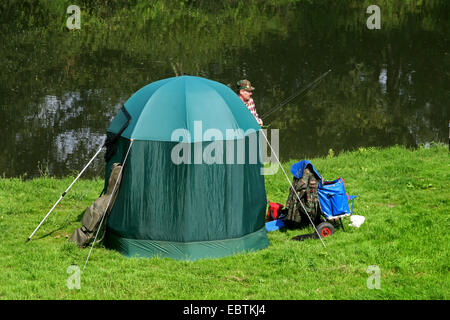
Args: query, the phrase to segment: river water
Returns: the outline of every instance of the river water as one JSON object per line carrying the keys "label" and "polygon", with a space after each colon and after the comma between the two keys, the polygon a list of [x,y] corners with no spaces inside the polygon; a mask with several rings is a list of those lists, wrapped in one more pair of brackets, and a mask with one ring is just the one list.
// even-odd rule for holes
{"label": "river water", "polygon": [[[366,11],[370,3],[365,1],[299,1],[286,7],[267,9],[264,13],[239,17],[243,24],[226,23],[216,11],[217,21],[180,16],[165,29],[153,22],[145,26],[135,26],[132,21],[122,21],[102,33],[81,23],[81,29],[74,32],[61,27],[37,33],[29,28],[11,27],[1,35],[0,115],[3,129],[0,144],[0,173],[7,177],[65,176],[81,170],[105,139],[105,130],[121,106],[132,94],[145,85],[157,80],[185,73],[205,77],[228,85],[234,89],[238,79],[249,79],[256,88],[253,95],[258,113],[263,115],[328,70],[333,70],[306,94],[298,97],[263,120],[270,129],[279,129],[281,160],[306,159],[344,151],[373,146],[382,147],[396,144],[413,147],[423,144],[448,141],[450,113],[450,70],[449,1],[415,1],[394,5],[388,1],[372,1],[380,5],[380,29],[369,29],[367,22],[371,14]],[[103,176],[104,164],[101,155],[86,172],[86,177]]]}

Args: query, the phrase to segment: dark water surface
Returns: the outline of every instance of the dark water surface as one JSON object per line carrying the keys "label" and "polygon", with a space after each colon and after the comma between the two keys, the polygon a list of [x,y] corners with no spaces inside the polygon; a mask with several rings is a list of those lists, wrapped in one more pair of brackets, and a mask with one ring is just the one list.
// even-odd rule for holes
{"label": "dark water surface", "polygon": [[[370,146],[388,146],[396,144],[414,147],[424,143],[447,142],[450,113],[450,76],[449,1],[409,2],[372,1],[381,7],[381,30],[369,30],[366,25],[368,1],[294,1],[289,5],[242,17],[242,26],[221,21],[220,8],[210,5],[210,14],[217,17],[216,21],[181,15],[174,21],[150,22],[137,26],[135,21],[120,20],[100,33],[82,23],[80,31],[70,32],[61,27],[37,33],[32,29],[11,27],[1,34],[0,116],[3,134],[0,143],[0,173],[7,177],[16,176],[34,177],[43,174],[62,176],[81,170],[104,141],[106,128],[121,106],[133,93],[150,82],[184,73],[206,77],[234,87],[237,80],[246,78],[252,81],[257,111],[262,115],[329,69],[333,70],[313,90],[288,104],[264,120],[271,129],[280,129],[280,153],[282,160],[307,158],[326,155],[331,148],[335,153]],[[100,155],[86,173],[86,177],[103,175],[104,162]]]}

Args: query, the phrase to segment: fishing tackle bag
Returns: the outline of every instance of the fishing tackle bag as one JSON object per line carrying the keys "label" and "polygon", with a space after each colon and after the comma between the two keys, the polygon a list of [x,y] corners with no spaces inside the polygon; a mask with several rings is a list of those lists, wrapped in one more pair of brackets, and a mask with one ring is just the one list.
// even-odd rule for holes
{"label": "fishing tackle bag", "polygon": [[[113,163],[111,173],[108,181],[108,185],[105,194],[94,201],[85,211],[82,220],[82,227],[76,229],[70,238],[69,241],[76,243],[80,247],[85,247],[90,242],[98,228],[104,213],[107,216],[111,210],[115,201],[119,188],[121,180],[121,170],[122,166],[118,163]],[[110,204],[107,209],[108,203]]]}

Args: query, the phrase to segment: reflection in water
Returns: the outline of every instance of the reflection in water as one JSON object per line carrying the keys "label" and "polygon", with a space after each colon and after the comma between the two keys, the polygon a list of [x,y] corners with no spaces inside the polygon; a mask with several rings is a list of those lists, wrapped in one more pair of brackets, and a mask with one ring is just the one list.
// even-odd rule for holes
{"label": "reflection in water", "polygon": [[386,67],[383,67],[380,72],[379,78],[380,88],[383,94],[386,94],[387,90],[387,71]]}
{"label": "reflection in water", "polygon": [[68,159],[74,155],[80,148],[79,144],[83,144],[84,147],[89,150],[97,150],[103,144],[105,139],[104,135],[93,133],[91,131],[88,127],[79,131],[68,131],[58,135],[55,139],[55,145],[58,151],[55,158],[59,162],[63,162],[67,163]]}
{"label": "reflection in water", "polygon": [[[53,95],[46,95],[35,107],[31,107],[29,112],[24,115],[23,127],[15,134],[14,145],[18,147],[29,145],[29,149],[19,151],[26,154],[26,158],[18,157],[11,163],[17,168],[24,166],[18,175],[29,177],[45,174],[55,175],[75,174],[83,168],[86,160],[91,158],[94,152],[104,143],[106,127],[96,128],[95,122],[90,119],[95,111],[89,114],[89,96],[101,94],[97,89],[95,93],[89,89],[85,94],[86,99],[81,97],[80,92],[66,92],[60,97]],[[101,153],[86,172],[86,176],[98,176],[103,174],[104,161]],[[108,125],[119,109],[121,104],[116,105],[101,112],[101,117],[105,119],[104,125]]]}
{"label": "reflection in water", "polygon": [[[263,114],[329,69],[334,69],[320,84],[304,96],[293,101],[266,119],[264,123],[280,130],[280,155],[282,160],[306,158],[326,155],[331,148],[336,153],[364,146],[386,146],[398,144],[414,147],[421,143],[447,141],[450,93],[450,41],[448,35],[448,1],[437,1],[418,4],[381,2],[383,18],[381,30],[367,30],[366,1],[313,2],[298,0],[275,5],[268,1],[261,5],[253,5],[243,14],[232,6],[239,2],[190,2],[190,10],[175,8],[167,15],[154,10],[164,2],[154,1],[152,11],[136,11],[143,18],[135,23],[133,13],[121,19],[128,22],[106,27],[88,15],[85,19],[88,23],[78,32],[68,32],[50,24],[43,10],[39,19],[49,30],[32,32],[11,10],[11,23],[16,25],[7,32],[1,31],[0,67],[7,72],[0,74],[0,115],[4,128],[0,146],[0,175],[36,177],[47,168],[50,175],[63,176],[81,170],[105,139],[105,130],[123,103],[142,86],[157,80],[185,73],[206,77],[230,86],[234,91],[237,80],[248,78],[256,88],[253,95],[259,115]],[[103,159],[100,155],[84,176],[103,175]]]}
{"label": "reflection in water", "polygon": [[[46,95],[43,102],[39,104],[37,110],[38,114],[27,116],[25,117],[25,121],[35,121],[33,124],[42,126],[46,128],[50,128],[55,126],[59,121],[66,122],[73,118],[80,116],[83,112],[83,108],[79,105],[74,108],[76,101],[80,101],[80,93],[76,92],[68,92],[63,95],[60,100],[58,97],[51,95]],[[60,120],[59,117],[63,117]]]}

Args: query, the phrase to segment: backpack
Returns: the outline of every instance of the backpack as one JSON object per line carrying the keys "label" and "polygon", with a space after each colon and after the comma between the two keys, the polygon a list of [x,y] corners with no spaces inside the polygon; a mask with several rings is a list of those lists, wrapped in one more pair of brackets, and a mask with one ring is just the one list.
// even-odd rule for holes
{"label": "backpack", "polygon": [[[94,201],[85,211],[82,220],[82,227],[75,230],[69,240],[70,242],[74,242],[80,247],[85,247],[93,237],[99,226],[104,214],[107,216],[110,212],[116,198],[119,188],[121,180],[121,176],[120,174],[122,167],[119,163],[113,163],[111,173],[108,181],[108,185],[105,194]],[[112,193],[115,186],[114,195]],[[108,202],[110,207],[107,208]],[[117,186],[115,185],[117,180]]]}
{"label": "backpack", "polygon": [[271,202],[269,202],[268,214],[267,215],[266,222],[272,221],[275,220],[280,219],[281,217],[282,210],[284,206],[282,204]]}
{"label": "backpack", "polygon": [[287,216],[287,210],[283,209],[283,205],[279,203],[269,202],[269,206],[265,225],[266,229],[268,232],[277,230],[281,228],[285,227],[284,219],[285,220]]}

